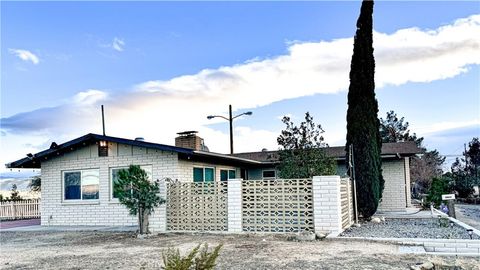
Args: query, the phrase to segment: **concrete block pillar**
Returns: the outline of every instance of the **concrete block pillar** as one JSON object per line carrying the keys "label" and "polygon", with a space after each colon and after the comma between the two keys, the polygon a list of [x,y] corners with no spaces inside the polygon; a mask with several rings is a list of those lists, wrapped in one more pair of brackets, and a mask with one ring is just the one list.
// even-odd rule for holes
{"label": "concrete block pillar", "polygon": [[[167,230],[167,209],[166,202],[155,208],[155,211],[150,215],[149,220],[149,230],[153,233],[165,233]],[[167,187],[166,183],[164,179],[158,181],[159,185],[159,195],[162,199],[166,200],[167,198]]]}
{"label": "concrete block pillar", "polygon": [[340,176],[313,176],[313,193],[314,227],[315,232],[328,233],[331,235],[338,235],[342,230],[341,207],[340,182]]}
{"label": "concrete block pillar", "polygon": [[228,233],[238,233],[242,232],[242,179],[229,179],[227,183],[228,184],[227,201],[228,223]]}

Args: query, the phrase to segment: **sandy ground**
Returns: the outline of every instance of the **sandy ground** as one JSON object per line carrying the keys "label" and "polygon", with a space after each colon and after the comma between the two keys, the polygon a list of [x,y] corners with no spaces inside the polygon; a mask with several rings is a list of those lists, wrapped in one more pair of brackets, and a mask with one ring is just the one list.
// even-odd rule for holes
{"label": "sandy ground", "polygon": [[430,260],[438,265],[449,263],[452,267],[435,269],[480,269],[480,258],[445,258],[423,255],[399,254],[397,245],[349,240],[329,240],[309,242],[301,242],[287,241],[286,236],[236,235],[167,234],[143,239],[134,238],[133,233],[97,232],[1,232],[0,237],[0,269],[159,269],[163,265],[161,259],[162,251],[169,247],[178,247],[183,254],[199,243],[207,242],[211,246],[221,243],[225,243],[217,262],[218,269],[409,269],[410,265]]}
{"label": "sandy ground", "polygon": [[479,230],[480,230],[480,205],[455,204],[455,210],[456,218],[461,221]]}

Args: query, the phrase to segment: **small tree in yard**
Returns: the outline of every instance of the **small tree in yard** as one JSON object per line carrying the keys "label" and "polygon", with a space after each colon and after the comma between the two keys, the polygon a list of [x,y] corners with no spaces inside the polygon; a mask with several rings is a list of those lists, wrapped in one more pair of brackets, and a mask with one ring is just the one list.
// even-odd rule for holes
{"label": "small tree in yard", "polygon": [[453,180],[453,188],[458,194],[459,198],[466,198],[474,192],[473,185],[475,178],[471,175],[466,167],[462,165],[462,163],[458,157],[455,161],[451,167],[451,172],[447,173]]}
{"label": "small tree in yard", "polygon": [[307,178],[320,175],[331,175],[336,173],[336,166],[335,162],[332,158],[328,158],[325,153],[324,148],[328,146],[321,135],[324,132],[320,125],[316,125],[313,121],[313,117],[307,112],[305,115],[305,121],[301,123],[299,127],[295,126],[288,115],[283,117],[282,122],[286,125],[286,129],[281,131],[281,135],[276,139],[281,148],[279,152],[280,163],[278,167],[279,171],[280,178]]}
{"label": "small tree in yard", "polygon": [[16,184],[12,184],[10,199],[12,201],[17,201],[22,200],[21,195],[20,197],[19,193],[17,189],[17,185]]}
{"label": "small tree in yard", "polygon": [[137,165],[132,165],[127,169],[121,170],[119,171],[118,180],[114,186],[116,196],[117,196],[120,202],[128,208],[131,215],[138,215],[139,234],[143,234],[148,233],[148,216],[155,210],[153,209],[166,201],[158,196],[159,188],[158,183],[149,181],[147,173]]}

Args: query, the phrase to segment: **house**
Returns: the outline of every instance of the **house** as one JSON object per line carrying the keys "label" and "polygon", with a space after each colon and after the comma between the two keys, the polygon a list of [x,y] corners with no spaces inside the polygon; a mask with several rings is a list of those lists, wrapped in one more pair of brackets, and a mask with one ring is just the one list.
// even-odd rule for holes
{"label": "house", "polygon": [[[104,225],[115,226],[136,224],[136,218],[129,215],[127,209],[118,202],[113,187],[118,171],[132,164],[139,165],[144,169],[152,180],[168,179],[177,179],[181,181],[205,182],[212,181],[226,181],[233,178],[252,179],[271,179],[276,177],[275,166],[278,162],[278,156],[275,151],[266,151],[229,155],[209,152],[202,139],[193,132],[182,132],[175,140],[175,146],[146,142],[141,137],[134,140],[94,134],[88,134],[62,144],[53,143],[49,149],[43,151],[8,164],[6,168],[41,168],[42,178],[41,225]],[[381,210],[401,211],[410,205],[409,157],[420,151],[412,142],[383,144],[382,152],[384,177],[386,181]],[[345,175],[345,152],[343,147],[328,147],[327,154],[337,160],[339,175]]]}

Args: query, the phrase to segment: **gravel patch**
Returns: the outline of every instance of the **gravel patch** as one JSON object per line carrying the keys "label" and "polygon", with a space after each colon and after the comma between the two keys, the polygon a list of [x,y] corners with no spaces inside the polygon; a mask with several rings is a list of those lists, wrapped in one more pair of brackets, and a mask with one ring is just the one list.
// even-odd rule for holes
{"label": "gravel patch", "polygon": [[[439,221],[436,219],[386,219],[386,221],[378,224],[370,222],[362,223],[360,227],[352,227],[344,231],[340,236],[349,237],[365,237],[388,238],[422,238],[445,239],[470,239],[470,237],[464,228],[455,224],[453,227],[443,227],[439,225]],[[480,239],[480,237],[474,234],[473,239]]]}

